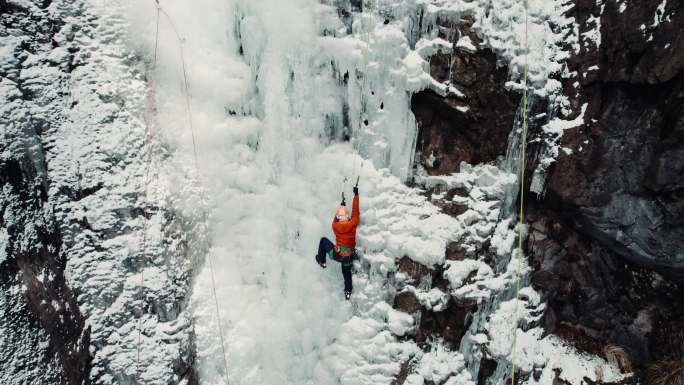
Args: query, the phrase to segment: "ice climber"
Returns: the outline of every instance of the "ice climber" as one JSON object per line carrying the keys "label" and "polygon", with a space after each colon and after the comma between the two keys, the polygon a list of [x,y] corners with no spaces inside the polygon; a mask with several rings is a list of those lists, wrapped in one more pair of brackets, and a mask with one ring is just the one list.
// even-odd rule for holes
{"label": "ice climber", "polygon": [[346,299],[350,300],[352,289],[352,267],[355,254],[356,234],[356,230],[360,220],[358,185],[353,188],[354,195],[351,215],[350,217],[344,199],[339,206],[333,219],[332,226],[336,239],[336,244],[334,244],[326,237],[321,238],[319,245],[316,261],[322,268],[326,268],[326,255],[328,255],[334,260],[341,263],[344,282],[344,294]]}

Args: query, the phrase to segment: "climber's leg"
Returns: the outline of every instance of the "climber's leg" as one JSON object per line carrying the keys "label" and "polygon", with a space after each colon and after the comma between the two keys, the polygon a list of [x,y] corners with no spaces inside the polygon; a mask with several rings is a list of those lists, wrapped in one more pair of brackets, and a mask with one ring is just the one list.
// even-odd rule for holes
{"label": "climber's leg", "polygon": [[330,240],[325,237],[321,237],[319,244],[318,252],[316,258],[317,263],[323,267],[325,267],[326,261],[326,254],[330,253],[334,249],[334,244]]}
{"label": "climber's leg", "polygon": [[353,265],[351,257],[346,257],[347,261],[342,261],[342,272],[344,280],[344,289],[345,293],[352,293],[352,267]]}

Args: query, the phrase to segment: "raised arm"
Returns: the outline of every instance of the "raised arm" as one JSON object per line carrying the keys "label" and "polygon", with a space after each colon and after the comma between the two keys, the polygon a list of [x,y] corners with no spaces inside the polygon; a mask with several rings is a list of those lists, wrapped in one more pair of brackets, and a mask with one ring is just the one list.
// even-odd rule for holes
{"label": "raised arm", "polygon": [[358,193],[357,192],[354,196],[353,201],[352,216],[351,221],[354,226],[358,225],[360,218],[359,197]]}

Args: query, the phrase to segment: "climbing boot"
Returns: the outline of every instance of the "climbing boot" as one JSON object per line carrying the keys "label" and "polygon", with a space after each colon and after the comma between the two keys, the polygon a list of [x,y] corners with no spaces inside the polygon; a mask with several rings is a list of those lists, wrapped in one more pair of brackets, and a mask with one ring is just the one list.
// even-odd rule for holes
{"label": "climbing boot", "polygon": [[351,294],[351,291],[346,291],[344,292],[345,298],[346,300],[350,300],[352,292]]}
{"label": "climbing boot", "polygon": [[319,261],[318,257],[316,254],[315,259],[317,263],[322,268],[326,268],[326,263],[324,262]]}

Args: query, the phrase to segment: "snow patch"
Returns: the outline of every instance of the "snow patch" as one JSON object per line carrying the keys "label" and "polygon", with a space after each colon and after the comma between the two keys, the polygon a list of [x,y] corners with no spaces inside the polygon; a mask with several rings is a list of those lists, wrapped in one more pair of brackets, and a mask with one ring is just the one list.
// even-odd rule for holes
{"label": "snow patch", "polygon": [[8,256],[7,251],[8,246],[9,248],[9,236],[7,232],[7,229],[3,227],[4,228],[0,228],[0,264],[1,264],[6,260]]}
{"label": "snow patch", "polygon": [[472,42],[469,36],[464,35],[457,41],[456,46],[457,49],[460,49],[470,53],[473,53],[477,51],[477,49]]}

